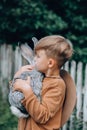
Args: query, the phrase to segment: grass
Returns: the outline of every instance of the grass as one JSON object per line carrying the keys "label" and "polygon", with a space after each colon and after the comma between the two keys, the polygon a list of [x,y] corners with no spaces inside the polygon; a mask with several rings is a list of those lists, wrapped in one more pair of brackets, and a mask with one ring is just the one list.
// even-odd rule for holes
{"label": "grass", "polygon": [[0,97],[0,130],[17,130],[17,124],[18,120],[15,116],[11,114],[11,112],[9,108],[9,104],[8,101],[3,102],[3,101]]}

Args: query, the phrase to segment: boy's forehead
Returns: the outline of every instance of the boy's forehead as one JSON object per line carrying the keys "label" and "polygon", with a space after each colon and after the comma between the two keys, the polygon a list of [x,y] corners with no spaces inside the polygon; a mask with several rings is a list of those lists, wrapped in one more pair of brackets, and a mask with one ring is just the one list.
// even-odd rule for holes
{"label": "boy's forehead", "polygon": [[36,54],[45,53],[45,50],[43,49],[38,49],[40,50],[36,50]]}

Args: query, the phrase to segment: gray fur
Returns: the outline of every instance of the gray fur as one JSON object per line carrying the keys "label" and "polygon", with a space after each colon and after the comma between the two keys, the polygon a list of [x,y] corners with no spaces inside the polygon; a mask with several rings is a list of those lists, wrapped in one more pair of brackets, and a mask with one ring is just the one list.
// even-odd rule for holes
{"label": "gray fur", "polygon": [[[41,100],[41,92],[42,86],[43,74],[34,69],[34,70],[28,72],[27,70],[27,72],[23,72],[19,77],[13,78],[13,79],[12,83],[10,87],[9,98],[9,102],[11,106],[10,108],[11,108],[12,113],[18,117],[28,117],[29,115],[24,107],[21,103],[21,101],[24,97],[23,93],[22,92],[16,91],[13,92],[14,83],[16,82],[16,79],[20,79],[25,80],[28,78],[29,75],[31,79],[30,85],[34,93],[37,97],[40,102]],[[33,65],[34,64],[34,60],[33,51],[29,46],[25,44],[26,45],[23,45],[20,47],[23,57],[28,60],[29,64]],[[33,38],[33,42],[35,41],[34,45],[36,45],[36,43],[37,39],[35,38]]]}

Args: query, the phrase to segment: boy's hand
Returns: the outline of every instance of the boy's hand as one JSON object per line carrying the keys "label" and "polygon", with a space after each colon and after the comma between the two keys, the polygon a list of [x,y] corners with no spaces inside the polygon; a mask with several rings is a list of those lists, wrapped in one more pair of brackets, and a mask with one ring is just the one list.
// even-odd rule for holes
{"label": "boy's hand", "polygon": [[30,71],[34,69],[34,66],[30,65],[25,65],[27,66],[22,66],[16,73],[14,76],[14,78],[19,77],[22,73],[26,71]]}
{"label": "boy's hand", "polygon": [[24,93],[25,91],[29,91],[30,87],[30,77],[28,77],[28,79],[26,81],[21,79],[17,79],[13,86],[14,86],[14,92],[16,90],[20,91]]}

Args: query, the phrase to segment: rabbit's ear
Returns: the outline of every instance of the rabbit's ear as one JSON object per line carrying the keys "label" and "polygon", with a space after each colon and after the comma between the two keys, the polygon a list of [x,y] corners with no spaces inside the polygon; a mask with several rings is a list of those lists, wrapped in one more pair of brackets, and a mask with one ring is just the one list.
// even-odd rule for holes
{"label": "rabbit's ear", "polygon": [[27,43],[23,44],[20,45],[20,49],[22,56],[30,63],[28,64],[33,64],[34,60],[34,55],[33,50],[29,47]]}
{"label": "rabbit's ear", "polygon": [[32,37],[32,40],[34,44],[34,48],[38,42],[38,39],[36,37]]}

